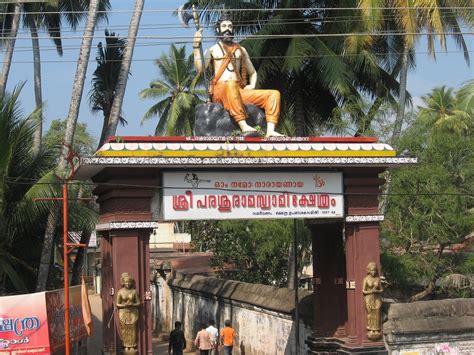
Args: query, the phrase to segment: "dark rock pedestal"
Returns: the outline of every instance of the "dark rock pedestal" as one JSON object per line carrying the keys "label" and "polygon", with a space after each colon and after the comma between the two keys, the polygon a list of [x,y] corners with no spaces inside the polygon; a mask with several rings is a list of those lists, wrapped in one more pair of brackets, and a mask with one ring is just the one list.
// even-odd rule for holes
{"label": "dark rock pedestal", "polygon": [[[230,136],[236,132],[240,132],[240,128],[233,118],[228,113],[221,104],[215,103],[206,103],[197,105],[195,118],[194,133],[195,136]],[[253,127],[260,126],[265,132],[266,128],[265,114],[261,109],[254,105],[245,105],[248,116],[247,121],[248,124]]]}

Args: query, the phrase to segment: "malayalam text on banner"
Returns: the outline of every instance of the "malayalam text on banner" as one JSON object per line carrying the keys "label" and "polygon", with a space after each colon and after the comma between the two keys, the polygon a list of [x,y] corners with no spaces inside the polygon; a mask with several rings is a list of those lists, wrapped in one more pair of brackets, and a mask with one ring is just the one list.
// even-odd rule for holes
{"label": "malayalam text on banner", "polygon": [[197,171],[195,172],[163,172],[163,220],[258,219],[304,218],[343,218],[342,172],[243,172]]}

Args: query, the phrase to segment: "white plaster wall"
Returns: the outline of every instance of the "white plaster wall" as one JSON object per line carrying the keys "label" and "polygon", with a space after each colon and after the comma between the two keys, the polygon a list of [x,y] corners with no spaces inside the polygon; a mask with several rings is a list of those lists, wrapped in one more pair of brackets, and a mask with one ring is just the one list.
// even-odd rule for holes
{"label": "white plaster wall", "polygon": [[171,331],[175,327],[172,324],[172,302],[171,291],[168,285],[164,279],[158,276],[157,281],[157,294],[153,297],[155,297],[155,303],[157,307],[156,312],[156,321],[158,324],[158,331],[167,333]]}
{"label": "white plaster wall", "polygon": [[154,229],[150,236],[150,240],[149,242],[151,248],[173,248],[174,243],[190,243],[191,239],[191,235],[188,233],[175,233],[175,223],[160,223],[158,228]]}
{"label": "white plaster wall", "polygon": [[[161,327],[171,329],[171,325],[177,320],[183,323],[185,335],[189,345],[192,344],[201,322],[206,323],[211,319],[215,319],[218,329],[222,328],[226,319],[231,320],[233,326],[237,333],[237,343],[234,349],[234,354],[257,355],[269,354],[274,355],[285,355],[296,354],[295,343],[295,332],[294,323],[290,315],[276,312],[256,307],[250,304],[215,297],[205,294],[200,294],[196,292],[177,288],[170,288],[165,282],[160,289],[163,293],[163,303],[160,298],[160,315],[165,314],[171,310],[171,317],[165,317],[161,320],[169,323]],[[297,354],[305,354],[308,350],[305,341],[311,333],[311,327],[300,322],[299,328],[300,348]]]}

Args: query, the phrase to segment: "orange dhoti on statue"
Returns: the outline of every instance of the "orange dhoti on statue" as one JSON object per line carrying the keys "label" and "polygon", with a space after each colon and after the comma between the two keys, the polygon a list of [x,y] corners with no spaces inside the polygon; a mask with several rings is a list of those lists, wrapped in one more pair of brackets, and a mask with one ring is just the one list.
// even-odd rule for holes
{"label": "orange dhoti on statue", "polygon": [[276,90],[258,90],[250,89],[246,90],[241,88],[240,87],[237,81],[226,81],[216,83],[213,88],[212,101],[217,103],[221,103],[225,109],[229,112],[230,116],[237,122],[247,119],[247,116],[244,105],[247,104],[253,104],[259,107],[265,111],[266,121],[277,124],[279,118],[280,108],[280,92]]}

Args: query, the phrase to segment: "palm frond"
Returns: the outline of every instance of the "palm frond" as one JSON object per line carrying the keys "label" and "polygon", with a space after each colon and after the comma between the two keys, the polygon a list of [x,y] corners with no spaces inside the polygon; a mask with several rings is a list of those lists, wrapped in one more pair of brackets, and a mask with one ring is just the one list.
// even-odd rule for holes
{"label": "palm frond", "polygon": [[29,292],[24,282],[18,273],[15,269],[14,264],[13,264],[9,255],[4,249],[3,251],[0,245],[0,274],[5,274],[11,282],[14,288],[19,292],[24,293]]}
{"label": "palm frond", "polygon": [[463,110],[469,114],[474,115],[474,78],[464,83],[461,87],[456,93],[456,97],[457,105],[461,110]]}

